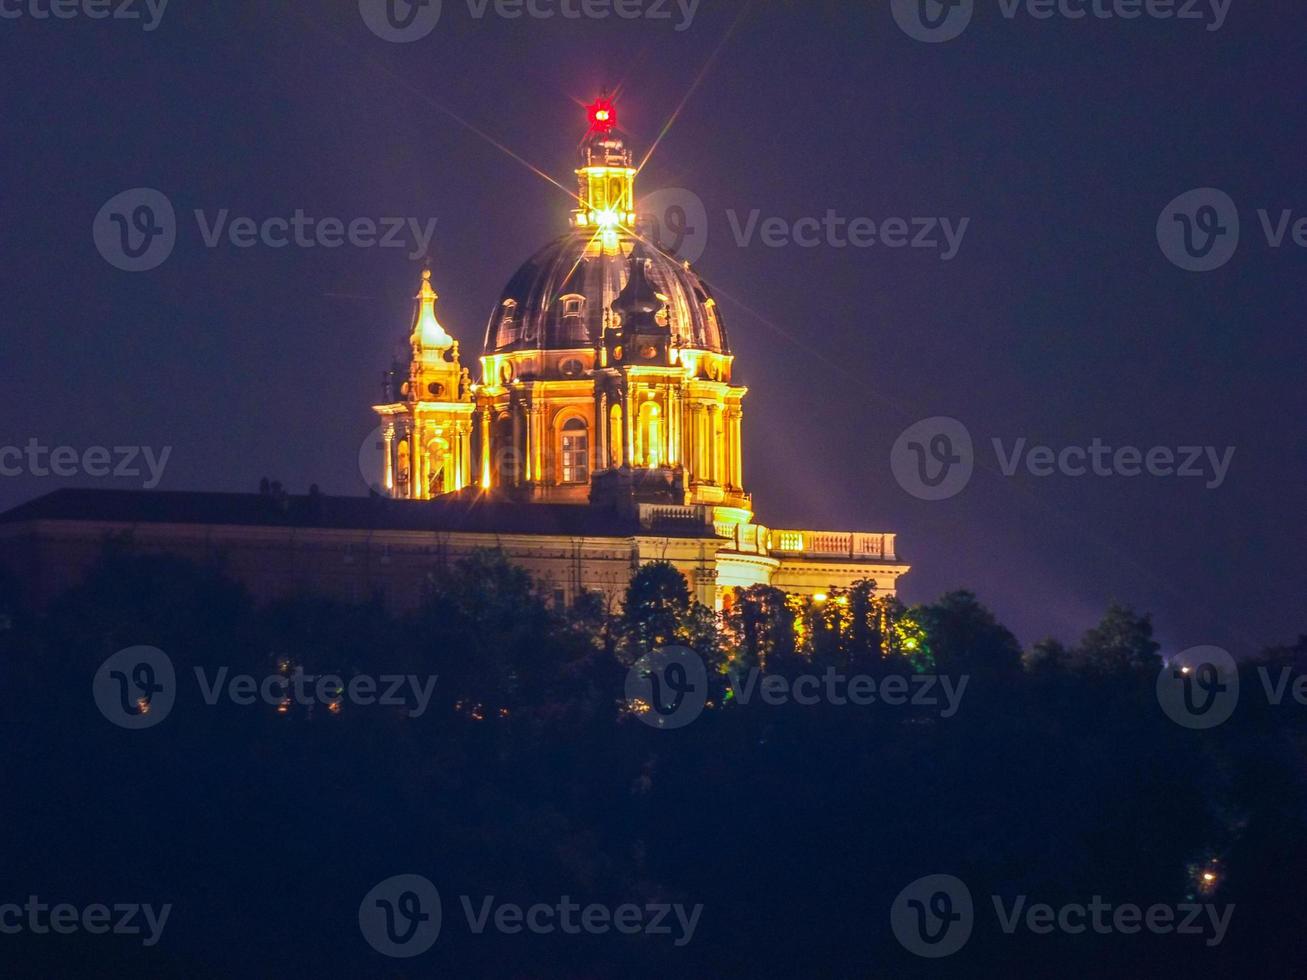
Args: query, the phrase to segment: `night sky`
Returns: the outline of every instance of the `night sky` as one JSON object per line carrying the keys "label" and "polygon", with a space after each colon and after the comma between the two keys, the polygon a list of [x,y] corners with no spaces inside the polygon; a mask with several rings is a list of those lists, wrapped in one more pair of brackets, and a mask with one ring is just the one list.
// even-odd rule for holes
{"label": "night sky", "polygon": [[[901,584],[907,602],[970,587],[1028,644],[1050,633],[1072,641],[1116,598],[1154,614],[1164,653],[1211,642],[1241,653],[1307,631],[1303,610],[1305,248],[1268,245],[1256,210],[1307,216],[1302,99],[1307,9],[1299,0],[1234,0],[1219,31],[1203,21],[1005,17],[998,0],[977,0],[973,22],[957,40],[927,45],[906,35],[884,2],[702,2],[686,30],[674,3],[670,20],[475,18],[464,0],[446,0],[439,26],[419,42],[386,43],[367,28],[356,3],[171,2],[152,31],[136,20],[33,19],[27,0],[5,0],[24,16],[0,21],[0,64],[4,65],[0,324],[5,378],[0,446],[173,446],[162,488],[253,492],[264,475],[297,492],[366,493],[356,462],[390,358],[404,345],[422,264],[411,248],[205,247],[193,211],[237,217],[437,218],[431,252],[441,320],[474,359],[499,291],[523,260],[566,229],[569,196],[523,165],[523,159],[570,188],[586,104],[608,84],[638,159],[685,103],[639,179],[638,193],[688,187],[708,209],[708,247],[695,265],[717,292],[736,357],[736,380],[746,384],[745,475],[761,522],[776,527],[894,530],[913,571]],[[1209,490],[1202,479],[1002,475],[992,438],[1033,444],[1236,447],[1225,483]],[[766,218],[969,218],[955,258],[925,248],[737,245],[728,211],[743,223],[755,208]],[[962,420],[977,444],[977,470],[963,493],[943,501],[920,501],[895,482],[889,451],[907,425],[935,415]],[[177,247],[158,269],[127,274],[102,259],[91,234],[96,215],[112,196],[136,186],[160,189],[178,212]],[[1177,194],[1216,187],[1238,202],[1243,236],[1231,262],[1207,274],[1180,270],[1158,248],[1157,218]],[[71,484],[132,488],[142,480],[25,477],[0,477],[0,509]]]}

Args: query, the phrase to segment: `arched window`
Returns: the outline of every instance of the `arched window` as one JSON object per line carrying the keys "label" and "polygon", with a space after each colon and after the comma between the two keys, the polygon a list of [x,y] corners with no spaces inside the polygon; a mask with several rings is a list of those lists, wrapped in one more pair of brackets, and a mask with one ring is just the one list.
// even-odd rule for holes
{"label": "arched window", "polygon": [[561,482],[567,484],[579,484],[589,482],[589,448],[588,427],[584,419],[572,417],[561,428]]}
{"label": "arched window", "polygon": [[663,427],[660,408],[656,401],[651,400],[643,403],[639,411],[639,427],[637,443],[639,451],[638,464],[653,468],[662,464],[664,457],[662,434]]}
{"label": "arched window", "polygon": [[611,408],[610,412],[609,433],[610,461],[609,465],[613,468],[621,467],[624,459],[623,450],[625,442],[623,427],[622,410],[620,405],[615,404]]}
{"label": "arched window", "polygon": [[427,445],[428,467],[427,492],[429,497],[435,497],[454,490],[454,479],[455,475],[449,442],[443,438],[436,438],[429,441]]}
{"label": "arched window", "polygon": [[398,485],[407,488],[409,480],[410,464],[410,453],[408,439],[403,439],[397,444],[396,455],[396,480]]}

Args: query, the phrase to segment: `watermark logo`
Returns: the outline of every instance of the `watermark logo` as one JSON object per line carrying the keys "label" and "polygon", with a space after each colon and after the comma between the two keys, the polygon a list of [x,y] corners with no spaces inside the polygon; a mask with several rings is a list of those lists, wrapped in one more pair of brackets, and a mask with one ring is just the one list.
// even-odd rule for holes
{"label": "watermark logo", "polygon": [[791,220],[778,216],[763,217],[760,209],[754,208],[743,217],[733,208],[725,212],[737,247],[750,247],[756,240],[769,249],[797,246],[801,248],[866,249],[877,247],[892,249],[908,248],[935,252],[941,261],[951,261],[958,253],[970,224],[970,218],[928,217],[890,217],[875,219],[865,216],[844,216],[829,208],[822,217],[808,216]]}
{"label": "watermark logo", "polygon": [[[673,945],[680,948],[691,943],[704,908],[701,903],[688,908],[680,903],[625,903],[614,906],[598,903],[581,904],[565,894],[556,901],[538,902],[525,906],[511,902],[500,902],[492,895],[474,897],[463,893],[457,899],[470,935],[481,936],[489,932],[511,936],[527,932],[536,935],[604,935],[615,933],[623,935],[674,936]],[[393,875],[373,888],[360,904],[358,917],[360,929],[366,941],[377,951],[393,958],[411,958],[428,951],[440,935],[442,921],[441,898],[433,882],[418,874]]]}
{"label": "watermark logo", "polygon": [[734,700],[741,704],[749,704],[756,696],[764,705],[777,706],[792,703],[806,707],[823,703],[836,706],[881,704],[892,707],[907,705],[940,708],[940,718],[951,718],[957,713],[970,679],[968,675],[963,675],[955,682],[952,676],[927,674],[891,674],[879,679],[865,674],[846,675],[829,666],[823,674],[802,674],[792,679],[779,675],[763,675],[757,668],[729,674],[729,683]]}
{"label": "watermark logo", "polygon": [[159,942],[173,907],[170,902],[157,907],[147,903],[90,904],[82,908],[66,903],[52,905],[41,902],[37,896],[29,896],[23,906],[13,903],[0,904],[0,935],[15,935],[23,933],[69,935],[82,932],[92,935],[110,934],[142,937],[143,947],[153,947]]}
{"label": "watermark logo", "polygon": [[[518,20],[525,17],[535,20],[606,20],[613,17],[626,20],[670,21],[680,13],[673,30],[682,32],[690,28],[702,0],[465,0],[468,16],[475,21],[481,21],[492,15],[500,20]],[[433,31],[440,19],[442,6],[441,0],[359,0],[359,11],[367,27],[381,39],[397,43],[410,43],[425,38]]]}
{"label": "watermark logo", "polygon": [[158,267],[170,256],[175,246],[177,234],[177,219],[172,203],[162,192],[152,188],[139,187],[121,192],[105,203],[93,221],[93,240],[102,257],[116,268],[128,272],[144,272]]}
{"label": "watermark logo", "polygon": [[61,20],[71,20],[80,17],[92,20],[140,21],[144,32],[152,32],[158,28],[170,0],[4,0],[0,5],[0,19],[7,20],[29,19],[39,21],[54,19]]}
{"label": "watermark logo", "polygon": [[143,460],[150,472],[142,485],[144,489],[153,489],[159,485],[172,452],[172,446],[165,446],[158,453],[152,447],[130,446],[93,446],[82,451],[70,446],[47,447],[33,436],[24,447],[0,445],[0,477],[28,476],[42,478],[51,476],[67,478],[82,475],[94,478],[133,479],[145,475],[136,461]]}
{"label": "watermark logo", "polygon": [[627,673],[625,691],[628,707],[645,724],[658,729],[675,729],[685,727],[698,718],[705,708],[707,700],[707,674],[705,664],[695,651],[682,646],[670,646],[657,649],[640,657]]}
{"label": "watermark logo", "polygon": [[[1003,20],[1011,22],[1022,16],[1034,21],[1130,21],[1141,20],[1202,22],[1208,32],[1218,31],[1223,27],[1233,0],[997,0],[998,12]],[[974,11],[974,0],[889,0],[894,20],[908,37],[927,43],[940,43],[955,39],[970,25]]]}
{"label": "watermark logo", "polygon": [[[1001,934],[1011,936],[1022,930],[1032,935],[1066,934],[1133,935],[1144,931],[1154,935],[1201,936],[1208,948],[1218,946],[1225,937],[1235,908],[1233,904],[1219,906],[1209,903],[1153,904],[1145,907],[1132,903],[1114,904],[1095,894],[1088,902],[1070,902],[1056,906],[1042,902],[1030,902],[1028,895],[1018,895],[1010,902],[998,894],[989,896]],[[969,888],[955,876],[936,874],[916,879],[900,892],[891,907],[891,925],[897,939],[908,951],[926,958],[939,958],[955,954],[969,941],[977,915]]]}
{"label": "watermark logo", "polygon": [[1156,684],[1156,695],[1162,709],[1171,720],[1184,727],[1199,730],[1213,728],[1228,720],[1238,704],[1240,692],[1240,680],[1235,660],[1226,650],[1213,646],[1198,646],[1183,651],[1171,659],[1160,671]]}
{"label": "watermark logo", "polygon": [[[406,248],[412,260],[428,255],[439,219],[394,216],[345,218],[312,216],[299,207],[292,214],[257,218],[246,215],[234,215],[225,208],[212,212],[196,208],[193,213],[200,239],[205,248],[216,249],[225,245],[242,250],[260,246],[275,249],[296,248]],[[180,228],[172,202],[158,190],[140,188],[118,194],[102,207],[93,224],[93,236],[97,248],[108,263],[123,271],[142,272],[157,268],[173,253]]]}
{"label": "watermark logo", "polygon": [[911,38],[928,43],[940,43],[952,40],[960,36],[970,23],[974,12],[974,0],[891,0],[892,15],[899,27]]}
{"label": "watermark logo", "polygon": [[1179,268],[1194,272],[1209,272],[1226,265],[1236,253],[1240,238],[1240,218],[1238,209],[1231,197],[1223,191],[1209,187],[1192,190],[1178,196],[1164,208],[1158,220],[1156,230],[1159,246],[1166,257]]}
{"label": "watermark logo", "polygon": [[952,875],[932,874],[916,879],[900,892],[891,907],[891,927],[900,944],[914,954],[927,958],[942,958],[958,952],[969,940],[974,924],[974,911],[971,893],[965,883]]}
{"label": "watermark logo", "polygon": [[119,651],[108,658],[96,672],[93,683],[93,697],[101,713],[111,722],[123,728],[134,730],[152,727],[166,720],[174,705],[178,689],[172,660],[161,650],[148,646],[136,646]]}
{"label": "watermark logo", "polygon": [[966,426],[955,418],[940,416],[922,420],[908,427],[896,440],[891,451],[891,468],[896,480],[905,491],[921,500],[938,501],[956,496],[968,485],[974,469],[974,449],[970,433]]}
{"label": "watermark logo", "polygon": [[375,35],[383,40],[395,43],[411,43],[425,38],[434,30],[440,19],[442,11],[442,0],[359,0],[359,11],[364,22]]}
{"label": "watermark logo", "polygon": [[665,188],[643,197],[641,211],[645,224],[642,232],[662,250],[683,261],[693,263],[703,255],[708,243],[708,215],[703,201],[693,192],[683,188]]}
{"label": "watermark logo", "polygon": [[366,895],[359,907],[358,922],[363,938],[378,952],[391,958],[411,958],[427,952],[438,938],[441,930],[442,912],[440,896],[434,884],[426,878],[415,874],[403,874],[390,877],[377,885]]}
{"label": "watermark logo", "polygon": [[1218,31],[1224,25],[1232,0],[997,0],[1001,15],[1009,21],[1023,13],[1032,19],[1047,21],[1057,18],[1072,21],[1091,19],[1106,21],[1161,20],[1204,21],[1208,32]]}
{"label": "watermark logo", "polygon": [[[1215,188],[1200,188],[1179,195],[1162,210],[1156,228],[1159,247],[1168,260],[1181,269],[1194,272],[1209,272],[1224,267],[1235,254],[1241,242],[1241,219],[1238,207],[1229,195]],[[1293,209],[1282,209],[1274,215],[1268,207],[1256,210],[1258,228],[1269,249],[1279,251],[1289,242],[1298,248],[1307,249],[1307,217],[1296,217]]]}
{"label": "watermark logo", "polygon": [[[1140,447],[1131,445],[1113,446],[1096,436],[1089,444],[1057,446],[1033,444],[1023,436],[1010,441],[995,437],[991,439],[995,469],[1004,477],[1013,478],[1022,472],[1039,480],[1055,476],[1070,478],[1152,477],[1201,480],[1205,490],[1217,490],[1226,482],[1236,450],[1234,446],[1193,445]],[[915,498],[935,501],[954,497],[966,487],[974,470],[976,456],[969,429],[958,420],[946,417],[935,417],[912,424],[898,437],[891,451],[891,468],[899,485]]]}
{"label": "watermark logo", "polygon": [[[429,707],[438,677],[408,674],[354,675],[347,680],[335,674],[309,674],[283,657],[278,671],[259,678],[249,674],[233,674],[225,665],[212,672],[198,666],[192,669],[204,704],[213,707],[224,697],[235,705],[246,707],[261,702],[286,715],[295,707],[308,708],[322,706],[335,715],[343,704],[403,708],[411,719],[423,716]],[[171,658],[160,649],[140,645],[120,651],[104,662],[96,673],[93,688],[95,701],[106,718],[122,727],[133,729],[150,727],[163,721],[174,707],[179,687]]]}

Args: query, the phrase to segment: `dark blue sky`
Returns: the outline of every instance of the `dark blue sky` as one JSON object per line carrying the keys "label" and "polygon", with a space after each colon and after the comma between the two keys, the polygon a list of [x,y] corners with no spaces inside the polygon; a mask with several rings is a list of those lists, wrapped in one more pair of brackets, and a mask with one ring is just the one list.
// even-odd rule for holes
{"label": "dark blue sky", "polygon": [[[746,4],[703,1],[686,30],[673,3],[671,20],[475,18],[464,0],[446,0],[439,25],[413,44],[386,43],[367,28],[356,3],[170,2],[154,31],[133,20],[33,19],[29,0],[5,0],[23,16],[0,20],[0,64],[4,65],[0,318],[5,381],[0,444],[173,446],[162,488],[252,491],[265,474],[298,491],[364,492],[355,462],[382,374],[408,327],[420,266],[405,248],[206,248],[192,211],[254,217],[437,218],[432,253],[442,321],[473,356],[497,293],[524,258],[565,229],[568,198],[494,144],[498,142],[569,187],[585,100],[620,84],[622,126],[642,154],[698,78],[703,78],[643,173],[637,189],[691,188],[708,209],[708,247],[696,265],[719,293],[746,399],[746,478],[764,524],[896,531],[915,570],[902,584],[909,602],[969,586],[1028,644],[1049,632],[1072,640],[1115,597],[1154,613],[1167,652],[1209,642],[1242,651],[1307,630],[1303,585],[1305,248],[1268,245],[1256,211],[1307,217],[1302,100],[1307,8],[1295,0],[1234,0],[1219,31],[1203,21],[1006,16],[1000,0],[978,0],[968,29],[948,43],[924,44],[899,29],[885,2],[756,2],[722,44]],[[1002,475],[990,443],[994,437],[1053,446],[1236,447],[1227,478],[1214,490],[1201,479]],[[969,218],[955,258],[922,248],[737,245],[731,223],[758,217]],[[977,444],[977,470],[963,493],[935,503],[905,493],[889,467],[890,448],[908,424],[941,414],[963,421]],[[1168,201],[1199,186],[1223,189],[1238,205],[1243,235],[1232,261],[1212,273],[1183,272],[1164,257],[1154,231]],[[165,193],[179,215],[176,248],[158,269],[132,275],[105,262],[91,237],[94,217],[113,195],[143,185]],[[23,477],[0,478],[0,508],[70,483],[127,487],[132,481]]]}

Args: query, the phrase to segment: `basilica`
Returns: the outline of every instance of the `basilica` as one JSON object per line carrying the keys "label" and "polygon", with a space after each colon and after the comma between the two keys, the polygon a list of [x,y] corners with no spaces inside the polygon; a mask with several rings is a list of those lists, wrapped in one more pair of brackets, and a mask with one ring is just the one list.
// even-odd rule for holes
{"label": "basilica", "polygon": [[909,566],[898,560],[892,533],[771,528],[756,521],[742,453],[745,387],[738,383],[724,319],[707,285],[693,269],[642,235],[631,154],[620,135],[614,105],[602,99],[589,108],[589,128],[580,148],[577,202],[566,230],[514,273],[491,310],[474,379],[455,334],[440,323],[434,275],[424,272],[416,298],[407,358],[389,373],[385,402],[378,405],[377,466],[372,497],[291,495],[269,481],[256,493],[60,489],[0,515],[0,568],[22,583],[33,605],[45,605],[82,578],[110,540],[129,540],[136,551],[173,554],[222,569],[262,601],[312,594],[354,602],[379,600],[396,612],[421,605],[434,571],[479,550],[496,549],[530,572],[542,595],[562,609],[585,593],[600,594],[616,609],[635,570],[649,561],[669,561],[684,574],[696,600],[714,609],[728,607],[739,588],[762,583],[815,598],[865,578],[890,595]]}
{"label": "basilica", "polygon": [[[761,583],[811,595],[867,577],[888,593],[908,567],[897,561],[892,533],[771,529],[754,522],[752,498],[745,488],[742,431],[746,388],[734,379],[734,361],[721,312],[708,286],[693,269],[641,234],[632,153],[619,132],[614,104],[603,98],[588,108],[589,128],[580,146],[577,200],[566,231],[527,260],[509,280],[489,315],[474,383],[457,341],[439,321],[431,271],[424,272],[410,337],[411,359],[391,373],[390,401],[374,407],[381,420],[384,491],[391,497],[419,501],[511,504],[524,508],[564,505],[615,514],[643,532],[631,542],[641,560],[666,557],[683,566],[703,602],[719,606],[733,588]],[[710,541],[680,538],[680,548],[659,529],[699,527]]]}

